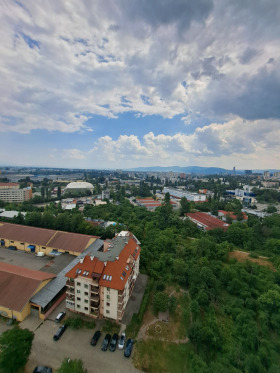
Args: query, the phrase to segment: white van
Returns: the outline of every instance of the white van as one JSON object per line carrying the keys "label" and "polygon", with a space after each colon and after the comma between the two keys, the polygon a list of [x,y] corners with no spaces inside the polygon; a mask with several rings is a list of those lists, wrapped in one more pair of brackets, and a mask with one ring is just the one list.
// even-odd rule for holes
{"label": "white van", "polygon": [[41,257],[45,256],[45,253],[41,251],[40,251],[35,254],[37,257]]}

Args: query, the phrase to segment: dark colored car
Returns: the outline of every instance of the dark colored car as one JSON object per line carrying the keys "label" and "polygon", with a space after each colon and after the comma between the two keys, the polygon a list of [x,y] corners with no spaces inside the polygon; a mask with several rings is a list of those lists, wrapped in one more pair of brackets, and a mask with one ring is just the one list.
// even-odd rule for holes
{"label": "dark colored car", "polygon": [[106,351],[110,342],[111,338],[111,335],[110,334],[106,334],[106,335],[102,343],[101,351],[102,349],[102,351]]}
{"label": "dark colored car", "polygon": [[133,345],[133,341],[132,339],[128,339],[126,345],[124,353],[125,358],[126,357],[130,357],[132,351]]}
{"label": "dark colored car", "polygon": [[54,336],[53,337],[53,338],[56,342],[62,335],[65,331],[67,327],[66,325],[62,325],[58,330]]}
{"label": "dark colored car", "polygon": [[34,373],[52,373],[52,368],[51,368],[44,366],[36,366],[33,372]]}
{"label": "dark colored car", "polygon": [[100,331],[96,331],[93,336],[91,340],[91,345],[95,346],[97,344],[99,337],[100,339],[101,333]]}
{"label": "dark colored car", "polygon": [[64,317],[66,314],[66,312],[60,312],[57,316],[55,320],[57,323],[61,321]]}
{"label": "dark colored car", "polygon": [[14,246],[9,246],[8,249],[11,250],[15,251],[18,249]]}
{"label": "dark colored car", "polygon": [[111,352],[115,351],[117,346],[118,338],[118,334],[115,333],[112,338],[109,349],[110,349]]}

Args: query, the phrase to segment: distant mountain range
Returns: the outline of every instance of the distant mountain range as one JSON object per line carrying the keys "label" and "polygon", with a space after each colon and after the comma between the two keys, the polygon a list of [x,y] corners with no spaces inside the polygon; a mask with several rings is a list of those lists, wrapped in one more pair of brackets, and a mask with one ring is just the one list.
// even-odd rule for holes
{"label": "distant mountain range", "polygon": [[[179,173],[183,173],[190,174],[190,173],[199,174],[211,175],[218,174],[226,174],[233,171],[227,169],[216,167],[209,167],[191,166],[185,167],[175,166],[165,167],[156,166],[152,167],[140,167],[136,168],[126,169],[126,171],[143,172],[166,172],[171,171]],[[244,174],[244,170],[236,170],[235,173],[238,174]],[[264,170],[252,170],[253,172],[262,173],[263,173]],[[269,172],[275,172],[279,170],[270,169]]]}

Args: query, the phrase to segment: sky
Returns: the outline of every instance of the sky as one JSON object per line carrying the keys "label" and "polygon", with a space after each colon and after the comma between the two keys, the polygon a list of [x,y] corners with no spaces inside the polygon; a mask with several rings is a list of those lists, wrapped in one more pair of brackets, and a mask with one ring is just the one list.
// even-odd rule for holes
{"label": "sky", "polygon": [[31,0],[0,0],[0,165],[21,166],[39,166],[100,169],[104,168],[121,169],[152,166],[215,166],[230,169],[280,169],[280,2],[276,0],[105,0],[59,0],[53,1]]}

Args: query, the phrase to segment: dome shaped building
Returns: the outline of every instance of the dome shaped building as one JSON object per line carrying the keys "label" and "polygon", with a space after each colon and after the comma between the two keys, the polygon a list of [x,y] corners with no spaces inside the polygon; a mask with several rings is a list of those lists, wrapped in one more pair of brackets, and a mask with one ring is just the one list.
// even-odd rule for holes
{"label": "dome shaped building", "polygon": [[74,191],[72,192],[81,191],[88,191],[88,190],[92,193],[94,189],[93,185],[91,183],[85,182],[71,182],[66,186],[65,191],[65,192],[69,191],[68,192]]}

